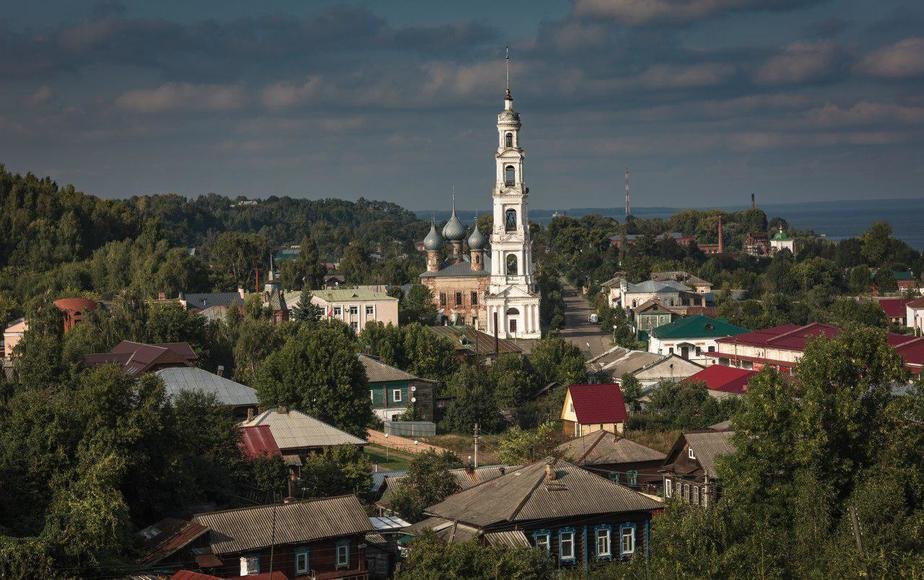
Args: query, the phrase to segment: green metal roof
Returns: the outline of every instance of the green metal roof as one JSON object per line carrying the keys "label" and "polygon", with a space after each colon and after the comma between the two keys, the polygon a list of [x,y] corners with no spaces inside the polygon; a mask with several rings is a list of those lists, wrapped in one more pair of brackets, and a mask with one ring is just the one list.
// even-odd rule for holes
{"label": "green metal roof", "polygon": [[792,239],[784,230],[780,229],[774,235],[772,239],[776,241],[787,241]]}
{"label": "green metal roof", "polygon": [[669,324],[663,325],[651,330],[650,336],[664,340],[691,338],[709,338],[733,336],[749,332],[748,330],[731,324],[724,320],[711,318],[706,316],[698,315],[679,319]]}

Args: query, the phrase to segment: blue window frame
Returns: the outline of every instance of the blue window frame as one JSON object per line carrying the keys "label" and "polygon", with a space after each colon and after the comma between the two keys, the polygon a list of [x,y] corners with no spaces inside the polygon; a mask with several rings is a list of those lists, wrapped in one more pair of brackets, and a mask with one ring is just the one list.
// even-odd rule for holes
{"label": "blue window frame", "polygon": [[631,486],[638,486],[638,471],[634,470],[630,470],[626,472],[626,476],[627,484]]}
{"label": "blue window frame", "polygon": [[337,541],[336,548],[336,568],[338,569],[349,568],[350,562],[350,539]]}
{"label": "blue window frame", "polygon": [[631,557],[635,553],[636,547],[636,525],[633,523],[624,523],[619,526],[620,557],[625,558]]}
{"label": "blue window frame", "polygon": [[608,478],[609,480],[619,484],[620,479],[619,474],[619,472],[613,471],[608,473]]}
{"label": "blue window frame", "polygon": [[604,524],[593,527],[594,550],[594,554],[597,560],[610,560],[612,557],[612,525]]}
{"label": "blue window frame", "polygon": [[550,530],[545,529],[534,531],[532,535],[535,547],[540,549],[548,554],[551,550],[551,534]]}
{"label": "blue window frame", "polygon": [[295,575],[302,575],[310,573],[310,550],[307,548],[300,548],[295,550]]}
{"label": "blue window frame", "polygon": [[563,563],[573,563],[576,558],[576,534],[574,528],[563,528],[558,531],[558,541],[559,561]]}

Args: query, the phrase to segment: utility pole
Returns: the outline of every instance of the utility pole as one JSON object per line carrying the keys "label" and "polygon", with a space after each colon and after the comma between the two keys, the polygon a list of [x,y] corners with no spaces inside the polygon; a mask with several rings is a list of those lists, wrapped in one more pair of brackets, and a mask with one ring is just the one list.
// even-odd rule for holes
{"label": "utility pole", "polygon": [[273,567],[274,554],[275,540],[276,518],[276,513],[277,507],[275,501],[274,501],[272,513],[271,541],[271,548],[269,564],[269,571],[272,575]]}
{"label": "utility pole", "polygon": [[625,168],[625,218],[629,218],[631,214],[630,197],[630,186],[629,182],[630,172],[629,168]]}
{"label": "utility pole", "polygon": [[852,529],[858,552],[860,556],[866,576],[870,579],[872,577],[870,573],[862,540],[862,531],[858,515],[855,506],[849,506],[848,511],[851,522]]}
{"label": "utility pole", "polygon": [[478,459],[479,437],[479,424],[476,420],[474,427],[474,446],[473,465],[477,470],[478,464]]}

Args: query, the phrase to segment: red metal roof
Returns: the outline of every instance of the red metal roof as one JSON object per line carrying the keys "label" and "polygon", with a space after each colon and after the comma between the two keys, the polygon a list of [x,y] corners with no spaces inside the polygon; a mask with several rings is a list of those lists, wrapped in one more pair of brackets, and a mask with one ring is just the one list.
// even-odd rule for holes
{"label": "red metal roof", "polygon": [[907,303],[906,306],[909,306],[913,308],[920,308],[924,307],[924,298],[917,298]]}
{"label": "red metal roof", "polygon": [[269,425],[259,425],[255,426],[241,427],[241,447],[245,456],[249,459],[256,459],[260,457],[273,456],[281,456],[281,452],[279,447],[273,436]]}
{"label": "red metal roof", "polygon": [[187,570],[179,570],[171,576],[171,580],[220,580],[220,577]]}
{"label": "red metal roof", "polygon": [[895,348],[896,352],[902,357],[907,367],[916,374],[920,374],[924,365],[924,336],[918,338],[914,338]]}
{"label": "red metal roof", "polygon": [[568,387],[578,423],[583,424],[618,423],[623,422],[627,419],[627,414],[623,396],[619,384],[575,384]]}
{"label": "red metal roof", "polygon": [[165,538],[141,558],[139,563],[146,565],[155,564],[177,552],[208,532],[208,528],[197,523],[193,522],[188,522],[183,528]]}
{"label": "red metal roof", "polygon": [[198,357],[188,343],[170,343],[148,344],[129,341],[123,341],[118,344],[108,353],[94,353],[84,357],[84,361],[87,366],[94,367],[101,366],[105,364],[120,364],[128,374],[138,374],[150,371],[163,366],[192,366]]}
{"label": "red metal roof", "polygon": [[888,318],[905,318],[906,314],[906,304],[911,301],[903,298],[888,298],[879,300],[880,305]]}
{"label": "red metal roof", "polygon": [[747,384],[751,377],[758,373],[752,370],[737,368],[714,364],[693,375],[686,378],[686,382],[703,382],[709,390],[739,394],[744,394],[747,389]]}
{"label": "red metal roof", "polygon": [[[719,339],[715,342],[726,344],[739,344],[796,351],[803,351],[809,339],[819,336],[834,338],[840,333],[841,329],[833,325],[814,322],[803,326],[788,324],[729,337]],[[887,342],[894,347],[914,339],[913,337],[892,333],[887,333]]]}
{"label": "red metal roof", "polygon": [[77,297],[78,298],[64,298],[56,300],[53,303],[57,308],[63,311],[89,311],[97,309],[97,303],[91,300]]}

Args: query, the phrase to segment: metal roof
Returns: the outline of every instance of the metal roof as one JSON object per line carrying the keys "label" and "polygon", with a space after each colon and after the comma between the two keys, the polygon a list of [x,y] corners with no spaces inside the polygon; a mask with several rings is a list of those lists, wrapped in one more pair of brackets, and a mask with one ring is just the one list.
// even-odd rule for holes
{"label": "metal roof", "polygon": [[[432,332],[447,339],[455,346],[456,350],[467,350],[479,355],[490,355],[494,353],[494,337],[468,326],[429,326],[428,329]],[[522,354],[523,350],[515,342],[498,337],[498,353],[503,354]]]}
{"label": "metal roof", "polygon": [[[307,543],[323,539],[346,536],[374,531],[372,524],[356,496],[349,495],[276,505],[268,505],[197,514],[192,521],[210,529],[209,541],[212,551],[218,555],[237,553],[264,548],[273,545]],[[273,525],[275,510],[275,527]]]}
{"label": "metal roof", "polygon": [[366,441],[336,428],[315,418],[309,416],[299,411],[293,410],[282,412],[276,409],[271,409],[261,413],[250,420],[243,422],[240,426],[247,427],[262,425],[268,425],[280,450],[331,446],[342,445],[365,445]]}
{"label": "metal roof", "polygon": [[161,369],[155,372],[164,382],[167,396],[173,397],[184,391],[196,392],[214,395],[220,404],[228,406],[254,406],[259,403],[255,389],[217,375],[196,367],[170,367]]}
{"label": "metal roof", "polygon": [[711,431],[696,433],[686,433],[682,435],[693,452],[697,462],[701,465],[708,476],[716,478],[716,462],[719,457],[733,453],[735,449],[732,443],[733,431]]}
{"label": "metal roof", "polygon": [[713,318],[701,315],[696,315],[676,320],[668,324],[662,325],[650,330],[649,334],[653,337],[666,340],[709,338],[715,338],[739,335],[749,332],[747,329],[731,324],[725,320]]}
{"label": "metal roof", "polygon": [[202,309],[213,306],[220,305],[227,306],[239,304],[243,304],[243,300],[238,292],[220,292],[216,293],[187,293],[181,294],[180,299],[186,302],[187,308]]}
{"label": "metal roof", "polygon": [[378,531],[387,530],[385,531],[393,530],[397,530],[409,527],[410,523],[396,516],[374,516],[369,518],[370,522],[374,529]]}
{"label": "metal roof", "polygon": [[650,280],[636,284],[627,283],[627,293],[664,293],[687,292],[693,292],[691,288],[681,283],[674,281],[659,281]]}
{"label": "metal roof", "polygon": [[272,435],[272,433],[268,425],[259,425],[250,427],[241,427],[241,440],[240,444],[245,456],[249,459],[255,459],[268,456],[270,457],[274,456],[281,457],[281,452]]}
{"label": "metal roof", "polygon": [[356,301],[398,301],[398,299],[387,294],[387,292],[373,289],[369,287],[359,287],[355,288],[345,288],[316,290],[312,291],[312,296],[329,303],[334,303]]}
{"label": "metal roof", "polygon": [[657,461],[664,461],[667,456],[663,453],[607,431],[600,431],[570,440],[560,445],[556,449],[564,458],[578,465],[596,465],[630,463]]}
{"label": "metal roof", "polygon": [[629,350],[622,347],[614,347],[609,350],[588,361],[586,366],[592,370],[607,371],[614,378],[620,378],[625,374],[632,374],[652,364],[665,359],[663,355],[641,351]]}
{"label": "metal roof", "polygon": [[619,384],[575,384],[568,387],[571,403],[578,423],[584,425],[592,424],[625,422],[627,414],[623,396]]}
{"label": "metal roof", "polygon": [[365,368],[369,383],[396,381],[401,381],[422,380],[417,377],[404,371],[386,364],[376,358],[362,354],[358,354],[359,359]]}
{"label": "metal roof", "polygon": [[482,277],[491,275],[491,259],[486,254],[483,258],[483,269],[480,271],[474,271],[471,266],[468,256],[464,256],[462,261],[454,264],[448,265],[435,272],[425,271],[420,274],[420,278],[445,277]]}
{"label": "metal roof", "polygon": [[546,462],[554,460],[550,458],[513,471],[496,479],[450,496],[443,501],[426,509],[426,513],[444,519],[462,522],[481,528],[508,523],[599,514],[620,513],[660,509],[662,504],[607,479],[591,473],[563,460],[553,461],[555,479],[546,479]]}
{"label": "metal roof", "polygon": [[[177,552],[208,532],[208,528],[195,522],[182,522],[181,527],[172,529],[151,549],[139,560],[139,564],[148,565],[157,563]],[[141,531],[161,532],[156,526],[170,520],[165,520]]]}
{"label": "metal roof", "polygon": [[519,530],[513,530],[511,531],[495,532],[485,533],[484,537],[487,543],[493,546],[518,548],[523,547],[529,548],[531,545],[527,539],[523,531]]}

